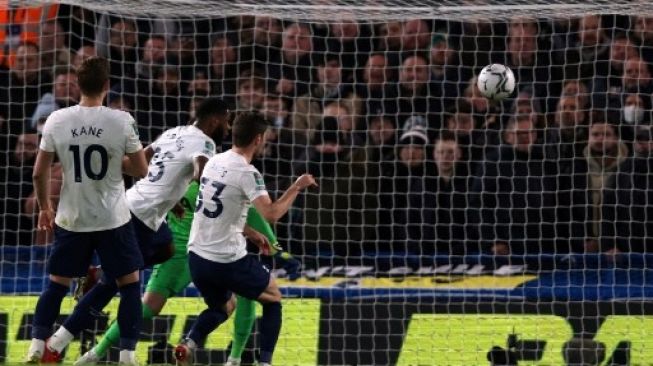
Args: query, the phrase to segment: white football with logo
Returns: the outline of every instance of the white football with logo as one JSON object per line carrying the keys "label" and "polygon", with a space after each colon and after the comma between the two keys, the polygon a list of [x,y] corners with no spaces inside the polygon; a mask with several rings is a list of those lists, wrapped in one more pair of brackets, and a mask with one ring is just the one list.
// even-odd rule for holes
{"label": "white football with logo", "polygon": [[491,100],[498,101],[510,96],[514,92],[516,82],[514,74],[510,68],[501,64],[491,64],[482,69],[478,76],[477,82],[477,86],[482,94],[487,98]]}

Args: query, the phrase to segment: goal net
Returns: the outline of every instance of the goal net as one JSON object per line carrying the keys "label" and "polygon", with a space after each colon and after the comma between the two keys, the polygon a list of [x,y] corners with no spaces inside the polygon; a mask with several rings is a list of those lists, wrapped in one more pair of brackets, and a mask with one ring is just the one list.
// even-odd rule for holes
{"label": "goal net", "polygon": [[[648,249],[653,249],[652,207],[653,130],[652,123],[653,2],[645,1],[543,1],[269,0],[63,1],[0,1],[0,262],[0,361],[19,363],[27,352],[35,303],[47,280],[46,264],[52,238],[35,228],[37,209],[31,177],[42,126],[51,112],[77,103],[80,95],[73,70],[86,58],[96,54],[110,59],[111,86],[106,105],[133,113],[144,145],[153,141],[163,130],[191,122],[196,105],[209,96],[222,97],[233,111],[259,110],[271,123],[266,150],[253,164],[262,172],[271,197],[278,197],[302,173],[314,174],[320,186],[301,195],[287,216],[274,225],[280,244],[304,265],[298,277],[279,261],[273,267],[284,296],[284,321],[273,363],[288,365],[487,365],[492,357],[498,365],[560,365],[580,363],[602,365],[649,364],[653,358],[653,283]],[[205,305],[192,285],[170,300],[160,315],[145,323],[138,349],[140,361],[157,364],[171,362],[170,345],[176,345]],[[506,64],[515,73],[517,88],[508,99],[492,103],[479,94],[475,76],[490,63]],[[221,364],[229,353],[233,325],[230,321],[212,334],[196,360],[202,364]],[[66,362],[72,362],[101,336],[118,309],[115,300],[66,352]],[[52,166],[52,196],[57,197],[62,172],[58,163]],[[257,323],[242,360],[255,359]],[[76,301],[65,299],[62,314],[70,314]],[[106,358],[117,362],[116,348]]]}

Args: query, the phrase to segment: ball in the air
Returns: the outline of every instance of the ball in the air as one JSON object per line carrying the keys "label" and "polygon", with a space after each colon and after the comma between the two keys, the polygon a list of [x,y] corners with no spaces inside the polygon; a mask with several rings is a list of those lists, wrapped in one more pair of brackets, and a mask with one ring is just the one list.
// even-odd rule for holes
{"label": "ball in the air", "polygon": [[515,88],[515,76],[510,68],[501,64],[492,64],[483,68],[478,76],[477,82],[477,86],[482,94],[487,98],[491,100],[498,101],[503,99],[511,95]]}

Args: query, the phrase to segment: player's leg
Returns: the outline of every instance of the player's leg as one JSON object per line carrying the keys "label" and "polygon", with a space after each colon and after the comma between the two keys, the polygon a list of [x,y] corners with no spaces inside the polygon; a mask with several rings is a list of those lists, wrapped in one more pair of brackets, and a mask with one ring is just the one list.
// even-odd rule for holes
{"label": "player's leg", "polygon": [[207,306],[205,310],[200,313],[187,336],[182,343],[175,348],[174,356],[178,365],[184,365],[192,363],[192,353],[195,348],[203,346],[209,334],[213,331],[221,324],[228,319],[235,305],[232,294],[221,284],[221,280],[225,280],[229,283],[230,272],[227,265],[210,261],[200,257],[191,251],[189,254],[189,266],[191,275],[193,282],[202,295]]}
{"label": "player's leg", "polygon": [[52,252],[48,260],[49,283],[39,298],[36,306],[32,329],[32,339],[27,358],[27,362],[39,362],[45,351],[45,341],[50,337],[53,325],[60,312],[61,303],[68,292],[73,278],[84,274],[90,263],[93,252],[93,246],[88,240],[88,233],[78,233],[65,230],[55,226],[54,232],[55,236]]}
{"label": "player's leg", "polygon": [[255,319],[256,301],[245,298],[241,296],[237,296],[234,317],[234,331],[232,341],[230,354],[227,361],[226,366],[235,366],[240,365],[241,357],[252,330]]}
{"label": "player's leg", "polygon": [[120,302],[118,307],[117,322],[121,332],[120,343],[120,363],[136,364],[135,355],[135,350],[142,324],[142,309],[139,271],[143,266],[143,259],[137,243],[133,226],[130,222],[123,227],[105,232],[107,235],[98,236],[98,252],[103,269],[109,278],[115,278],[120,296]]}
{"label": "player's leg", "polygon": [[260,342],[260,360],[261,365],[271,364],[272,357],[280,332],[282,324],[282,308],[281,303],[282,295],[273,277],[270,277],[268,286],[263,293],[261,293],[257,300],[262,304],[263,312],[261,321]]}
{"label": "player's leg", "polygon": [[[174,257],[163,263],[155,266],[153,272],[148,281],[143,299],[142,314],[144,322],[150,320],[155,316],[158,315],[165,305],[168,298],[181,291],[189,285],[191,281],[186,255]],[[94,363],[103,358],[111,346],[119,342],[120,336],[120,331],[117,322],[113,322],[95,347],[80,358],[76,364],[81,365],[89,363]]]}
{"label": "player's leg", "polygon": [[[227,365],[231,366],[239,365],[246,344],[251,334],[252,328],[255,321],[255,301],[246,298],[241,296],[237,297],[234,319],[234,331],[232,341],[230,354],[228,358]],[[270,242],[273,252],[276,251],[276,246],[278,241],[271,226],[260,214],[253,206],[248,210],[247,225],[266,236]]]}
{"label": "player's leg", "polygon": [[281,294],[275,280],[270,274],[269,270],[254,256],[249,255],[231,264],[230,273],[232,278],[229,284],[229,289],[234,291],[239,295],[250,299],[254,299],[261,303],[263,307],[263,314],[261,322],[259,361],[261,365],[270,365],[273,352],[280,332],[282,320],[281,311]]}
{"label": "player's leg", "polygon": [[99,312],[108,304],[118,291],[118,287],[115,281],[109,278],[105,275],[93,288],[80,299],[73,312],[65,321],[63,325],[54,333],[48,344],[48,349],[58,354],[60,354],[67,345],[73,340],[74,336],[94,322],[94,314]]}

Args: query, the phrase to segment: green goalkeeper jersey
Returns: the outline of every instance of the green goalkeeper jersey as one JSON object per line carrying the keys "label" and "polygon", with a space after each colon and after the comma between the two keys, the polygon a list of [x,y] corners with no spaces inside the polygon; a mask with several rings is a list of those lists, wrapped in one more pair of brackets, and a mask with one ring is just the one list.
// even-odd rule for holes
{"label": "green goalkeeper jersey", "polygon": [[173,235],[173,241],[175,248],[175,252],[173,257],[186,257],[187,253],[187,245],[192,224],[193,216],[196,206],[196,201],[199,190],[199,184],[193,180],[189,186],[184,196],[180,202],[184,209],[184,213],[181,217],[177,217],[174,213],[170,212],[167,217],[167,222]]}

